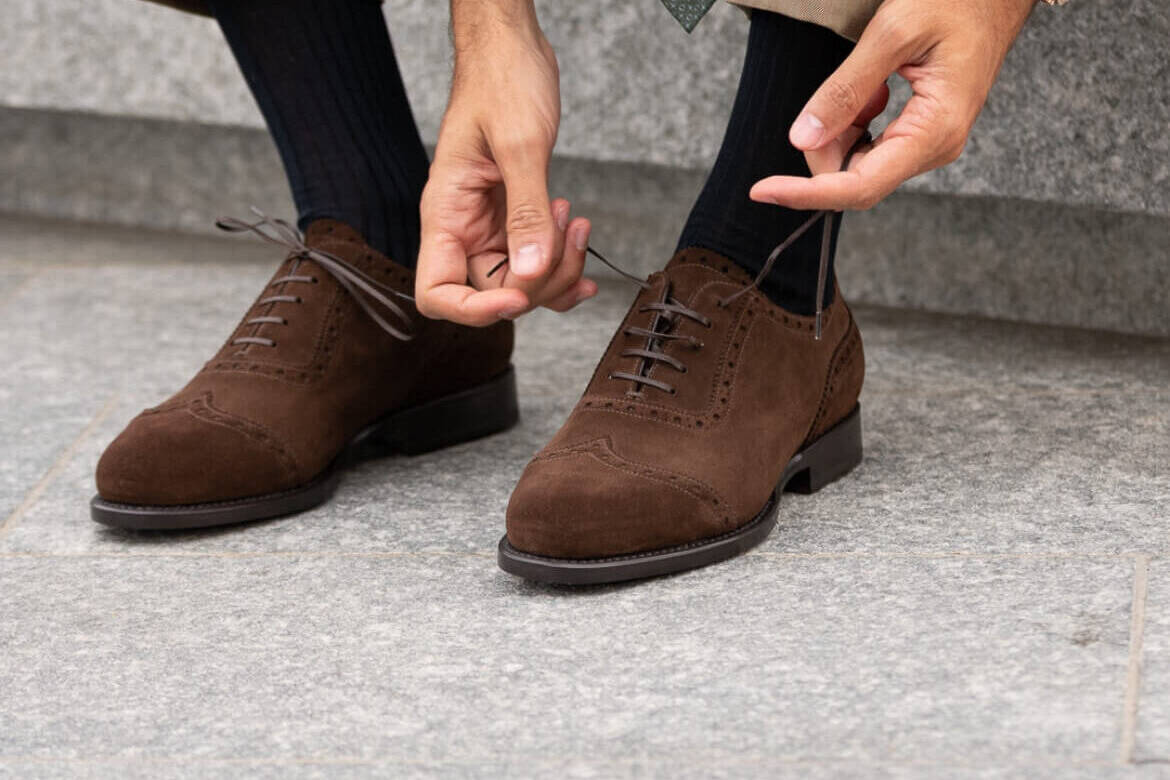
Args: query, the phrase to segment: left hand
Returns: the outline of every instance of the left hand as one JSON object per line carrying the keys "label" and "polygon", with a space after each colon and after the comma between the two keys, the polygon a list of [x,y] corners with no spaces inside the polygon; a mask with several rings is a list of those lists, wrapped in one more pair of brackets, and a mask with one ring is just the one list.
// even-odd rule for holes
{"label": "left hand", "polygon": [[[970,0],[940,3],[936,0],[885,0],[863,33],[853,52],[814,94],[790,130],[790,142],[804,152],[813,177],[772,176],[755,183],[749,195],[754,200],[802,210],[827,209],[867,209],[877,204],[908,178],[957,160],[1006,56],[1034,5],[1034,0]],[[908,80],[914,92],[900,114],[873,143],[858,149],[845,172],[838,170],[846,154],[874,117],[881,113],[888,98],[887,77],[896,72]]]}

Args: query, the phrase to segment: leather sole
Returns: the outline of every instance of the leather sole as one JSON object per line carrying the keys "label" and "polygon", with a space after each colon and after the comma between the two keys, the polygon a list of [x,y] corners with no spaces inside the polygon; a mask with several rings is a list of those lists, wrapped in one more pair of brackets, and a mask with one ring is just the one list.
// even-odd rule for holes
{"label": "leather sole", "polygon": [[590,585],[612,583],[671,574],[716,563],[742,554],[766,539],[776,524],[779,499],[782,492],[812,493],[850,472],[862,461],[862,445],[860,411],[859,405],[844,419],[791,459],[765,505],[751,521],[731,532],[681,545],[638,553],[593,559],[567,559],[538,556],[518,550],[510,544],[506,535],[500,541],[498,548],[498,564],[504,571],[536,582],[565,585]]}
{"label": "leather sole", "polygon": [[176,506],[156,506],[115,503],[96,496],[91,501],[91,517],[96,522],[118,528],[136,530],[175,530],[212,527],[278,517],[304,511],[327,501],[335,491],[346,467],[364,459],[391,454],[417,455],[502,431],[514,426],[519,418],[514,370],[509,369],[482,385],[409,408],[392,412],[360,431],[326,470],[305,484],[288,490],[240,499]]}

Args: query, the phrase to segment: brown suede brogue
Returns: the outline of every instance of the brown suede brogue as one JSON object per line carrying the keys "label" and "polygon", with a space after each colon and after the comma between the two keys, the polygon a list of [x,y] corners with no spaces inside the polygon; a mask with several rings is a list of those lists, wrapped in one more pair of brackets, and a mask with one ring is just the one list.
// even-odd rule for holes
{"label": "brown suede brogue", "polygon": [[420,453],[506,429],[517,421],[515,385],[510,362],[514,327],[507,321],[481,330],[422,318],[412,305],[413,273],[369,247],[355,230],[337,221],[319,220],[311,224],[303,241],[288,224],[265,218],[259,224],[234,223],[290,247],[290,253],[228,341],[184,389],[159,406],[142,412],[108,447],[97,466],[97,495],[91,503],[92,518],[101,523],[131,529],[180,529],[249,521],[297,512],[326,501],[336,487],[341,467],[355,457],[387,452]]}
{"label": "brown suede brogue", "polygon": [[507,511],[507,533],[498,546],[502,569],[532,580],[568,584],[612,582],[665,574],[712,563],[740,553],[763,540],[774,526],[779,493],[786,489],[810,493],[851,470],[862,457],[858,399],[865,369],[860,334],[839,291],[823,316],[820,340],[815,319],[786,312],[753,287],[749,276],[727,259],[708,251],[690,248],[679,253],[662,272],[652,275],[612,340],[584,394],[563,427],[527,467],[513,493]]}

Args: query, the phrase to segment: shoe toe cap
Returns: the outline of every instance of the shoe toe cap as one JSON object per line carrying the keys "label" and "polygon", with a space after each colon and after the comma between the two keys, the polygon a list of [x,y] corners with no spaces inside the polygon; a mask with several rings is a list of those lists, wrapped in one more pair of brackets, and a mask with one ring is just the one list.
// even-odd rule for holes
{"label": "shoe toe cap", "polygon": [[261,495],[292,487],[297,481],[294,467],[275,441],[257,435],[245,427],[208,421],[197,414],[197,410],[188,406],[142,413],[108,446],[98,462],[96,476],[98,494],[105,500],[117,503],[167,506],[197,504]]}
{"label": "shoe toe cap", "polygon": [[591,559],[633,554],[670,547],[715,536],[733,527],[733,520],[722,511],[723,503],[708,486],[688,477],[628,464],[607,450],[595,447],[591,450],[540,456],[529,464],[512,494],[506,516],[507,538],[512,547],[525,553],[553,558]]}

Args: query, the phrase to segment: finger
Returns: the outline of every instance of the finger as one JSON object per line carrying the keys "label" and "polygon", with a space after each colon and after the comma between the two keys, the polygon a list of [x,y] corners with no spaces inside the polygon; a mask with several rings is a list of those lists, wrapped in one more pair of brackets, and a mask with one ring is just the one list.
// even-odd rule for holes
{"label": "finger", "polygon": [[523,141],[506,145],[502,150],[493,150],[504,182],[506,194],[506,228],[508,240],[509,271],[521,279],[534,279],[547,274],[555,254],[556,226],[547,191],[548,165],[550,150],[539,141]]}
{"label": "finger", "polygon": [[425,230],[421,240],[415,284],[415,303],[420,313],[429,318],[440,318],[471,325],[491,324],[505,314],[521,311],[528,306],[528,297],[521,290],[490,290],[479,294],[467,284],[467,258],[462,243],[452,234],[436,229]]}
{"label": "finger", "polygon": [[[829,144],[819,149],[808,151],[804,153],[807,165],[813,176],[826,173],[840,171],[846,156],[866,131],[862,127],[851,126]],[[850,167],[854,167],[859,160],[856,156],[850,162]]]}
{"label": "finger", "polygon": [[544,304],[547,309],[562,313],[568,311],[580,303],[596,295],[598,288],[596,283],[589,279],[580,279],[577,283],[553,300]]}
{"label": "finger", "polygon": [[867,26],[853,51],[829,78],[818,88],[790,129],[789,140],[797,148],[806,151],[819,148],[828,143],[856,121],[869,106],[872,98],[879,93],[887,78],[906,61],[910,42],[901,36],[886,32],[888,25],[880,22],[880,16]]}
{"label": "finger", "polygon": [[556,300],[580,280],[584,271],[586,260],[586,250],[591,229],[589,219],[577,218],[570,223],[566,231],[562,259],[538,296],[533,298],[534,305],[544,305],[549,301]]}
{"label": "finger", "polygon": [[890,92],[888,82],[883,81],[876,92],[871,95],[866,104],[851,125],[863,129],[868,128],[870,123],[884,111],[889,102]]}
{"label": "finger", "polygon": [[529,279],[522,278],[511,272],[511,260],[501,253],[487,251],[468,260],[468,280],[475,289],[488,289],[502,287],[521,290],[528,298],[532,307],[538,306],[538,301],[551,297],[547,291],[552,279],[556,277],[566,245],[566,231],[569,220],[570,205],[567,200],[559,198],[552,202],[551,207],[556,230],[552,261],[545,276]]}
{"label": "finger", "polygon": [[513,319],[529,309],[528,299],[518,290],[497,289],[478,291],[466,285],[447,283],[428,289],[427,294],[429,316],[465,325],[480,327],[490,325],[502,319]]}
{"label": "finger", "polygon": [[805,152],[806,163],[813,175],[840,170],[846,156],[865,132],[872,120],[883,112],[889,100],[889,89],[887,84],[883,83],[877,92],[870,98],[865,107],[852,124],[837,137],[822,147]]}
{"label": "finger", "polygon": [[[467,278],[469,284],[477,290],[492,289],[505,286],[504,282],[507,276],[508,263],[506,255],[502,252],[494,252],[488,251],[469,258]],[[518,289],[524,289],[516,285],[512,285]]]}
{"label": "finger", "polygon": [[754,184],[749,196],[754,200],[800,210],[823,209],[842,210],[871,208],[905,181],[926,168],[932,156],[929,146],[918,136],[900,136],[888,139],[881,139],[867,152],[856,155],[858,160],[849,171],[824,173],[812,177],[780,176],[770,177]]}
{"label": "finger", "polygon": [[548,273],[554,274],[561,261],[566,245],[566,233],[570,220],[571,205],[569,201],[563,198],[557,198],[552,201],[551,210],[555,227],[554,239]]}

